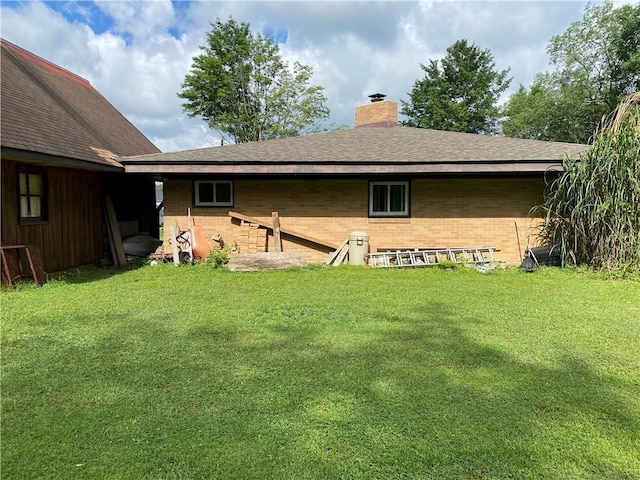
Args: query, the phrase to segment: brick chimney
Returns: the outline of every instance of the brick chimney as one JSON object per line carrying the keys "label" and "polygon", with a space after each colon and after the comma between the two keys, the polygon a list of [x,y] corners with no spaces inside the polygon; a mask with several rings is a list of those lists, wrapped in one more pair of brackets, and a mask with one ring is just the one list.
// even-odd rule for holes
{"label": "brick chimney", "polygon": [[368,96],[372,101],[368,104],[356,107],[355,112],[355,127],[394,127],[398,125],[398,103],[393,101],[384,100],[385,94],[376,93]]}

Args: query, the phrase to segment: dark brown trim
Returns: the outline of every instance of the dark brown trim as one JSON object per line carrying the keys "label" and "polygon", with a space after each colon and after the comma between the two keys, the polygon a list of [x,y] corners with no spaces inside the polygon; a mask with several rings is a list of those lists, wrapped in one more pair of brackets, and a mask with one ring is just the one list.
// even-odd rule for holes
{"label": "dark brown trim", "polygon": [[129,164],[125,166],[125,173],[171,174],[242,175],[258,174],[263,175],[359,175],[396,174],[404,175],[417,174],[446,174],[450,173],[463,174],[508,174],[515,173],[519,174],[536,173],[541,174],[553,169],[562,170],[562,164],[556,161],[540,162],[480,163],[401,164],[385,165],[376,164],[348,165],[341,164],[309,165],[298,164],[252,165],[223,165],[219,164],[199,165],[153,164],[155,165]]}
{"label": "dark brown trim", "polygon": [[1,155],[3,159],[12,160],[12,161],[30,163],[42,166],[49,166],[75,168],[84,170],[102,172],[123,172],[125,168],[85,160],[81,160],[36,152],[5,147],[1,147]]}

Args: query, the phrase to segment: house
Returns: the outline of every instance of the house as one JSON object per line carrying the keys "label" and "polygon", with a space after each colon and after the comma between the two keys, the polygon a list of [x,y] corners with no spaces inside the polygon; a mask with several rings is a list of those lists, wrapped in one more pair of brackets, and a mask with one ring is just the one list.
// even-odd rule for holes
{"label": "house", "polygon": [[[564,155],[575,155],[587,146],[582,145],[496,137],[398,126],[398,104],[373,94],[373,101],[356,108],[354,129],[296,137],[168,153],[134,156],[120,159],[128,173],[155,175],[164,182],[165,226],[177,223],[184,228],[188,210],[208,236],[222,237],[226,244],[241,252],[251,250],[251,226],[269,226],[274,212],[278,212],[281,227],[305,234],[283,236],[283,250],[303,250],[308,262],[324,262],[329,252],[356,231],[368,233],[370,251],[384,251],[388,249],[461,247],[494,247],[500,249],[499,258],[510,264],[520,264],[527,237],[539,220],[530,216],[530,209],[543,200],[546,171],[559,169]],[[253,236],[271,252],[274,244],[270,230],[266,236]]]}
{"label": "house", "polygon": [[38,245],[45,271],[54,272],[102,261],[109,249],[103,212],[107,195],[114,207],[115,215],[122,228],[158,234],[158,223],[154,199],[154,182],[152,178],[126,174],[118,156],[159,153],[158,149],[102,96],[88,81],[3,39],[1,43],[1,182],[1,241],[3,245]]}

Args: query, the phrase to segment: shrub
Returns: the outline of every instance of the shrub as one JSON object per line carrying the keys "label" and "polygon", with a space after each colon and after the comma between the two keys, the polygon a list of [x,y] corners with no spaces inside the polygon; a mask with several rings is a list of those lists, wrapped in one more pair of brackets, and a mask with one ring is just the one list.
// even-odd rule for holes
{"label": "shrub", "polygon": [[207,257],[207,262],[211,264],[214,268],[221,268],[225,266],[228,262],[228,249],[224,248],[213,252]]}
{"label": "shrub", "polygon": [[640,92],[627,97],[611,115],[603,121],[601,128],[595,132],[591,146],[576,159],[567,158],[563,163],[564,172],[551,184],[544,204],[538,207],[545,215],[542,237],[549,244],[560,243],[564,261],[574,261],[579,264],[587,264],[597,270],[610,271],[640,271]]}

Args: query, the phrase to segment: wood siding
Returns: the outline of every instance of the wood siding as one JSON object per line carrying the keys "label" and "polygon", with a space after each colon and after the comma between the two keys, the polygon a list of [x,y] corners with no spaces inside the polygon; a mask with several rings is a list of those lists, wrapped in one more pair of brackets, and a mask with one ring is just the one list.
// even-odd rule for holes
{"label": "wood siding", "polygon": [[19,225],[17,182],[17,170],[19,163],[2,159],[2,224],[1,238],[2,244],[34,244],[40,247],[45,271],[52,272],[98,262],[103,258],[103,228],[101,200],[101,179],[99,173],[63,168],[46,168],[48,188],[48,221],[34,225]]}
{"label": "wood siding", "polygon": [[19,225],[17,184],[19,167],[25,163],[2,159],[2,199],[1,244],[32,244],[40,246],[45,272],[55,272],[101,262],[109,253],[105,230],[103,208],[103,194],[108,193],[112,198],[118,222],[125,226],[136,225],[137,229],[129,234],[143,233],[158,237],[159,232],[158,221],[155,206],[155,183],[150,177],[117,173],[108,173],[57,167],[42,167],[46,172],[48,188],[48,221],[33,225]]}

